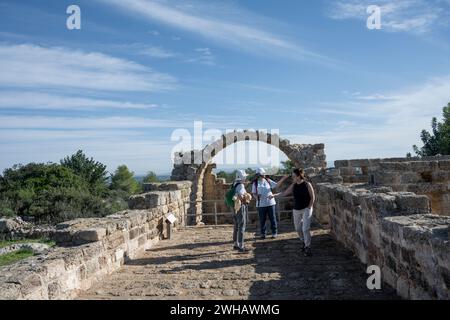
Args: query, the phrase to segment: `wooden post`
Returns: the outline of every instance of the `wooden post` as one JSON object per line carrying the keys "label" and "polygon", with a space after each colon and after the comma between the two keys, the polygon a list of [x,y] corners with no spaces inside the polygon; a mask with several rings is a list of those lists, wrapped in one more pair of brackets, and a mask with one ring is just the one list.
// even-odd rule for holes
{"label": "wooden post", "polygon": [[214,206],[215,220],[215,225],[217,226],[218,223],[217,218],[217,202],[214,202]]}

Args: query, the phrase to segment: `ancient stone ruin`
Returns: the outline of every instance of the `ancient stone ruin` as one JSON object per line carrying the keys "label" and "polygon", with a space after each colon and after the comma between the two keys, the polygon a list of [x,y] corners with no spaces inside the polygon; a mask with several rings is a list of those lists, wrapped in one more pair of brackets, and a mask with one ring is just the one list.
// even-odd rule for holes
{"label": "ancient stone ruin", "polygon": [[[223,196],[230,186],[222,179],[217,179],[214,173],[214,155],[230,145],[239,141],[261,141],[278,146],[281,151],[299,167],[305,168],[318,194],[313,213],[317,222],[330,231],[334,239],[352,253],[365,265],[377,265],[381,269],[383,282],[391,287],[403,299],[450,299],[450,157],[347,160],[335,161],[335,168],[326,168],[324,144],[308,145],[293,144],[276,136],[255,132],[234,132],[201,150],[176,155],[171,182],[159,184],[147,184],[144,194],[131,197],[129,201],[130,209],[104,218],[74,220],[59,224],[53,234],[58,246],[46,252],[0,269],[0,299],[69,299],[77,296],[140,255],[159,241],[167,238],[166,215],[171,212],[176,216],[175,231],[187,225],[207,225],[216,223],[202,214],[229,210],[223,205]],[[7,238],[8,232],[6,226],[2,237]],[[217,200],[217,205],[204,200]],[[189,229],[189,234],[196,233],[195,229]],[[288,202],[283,209],[290,210]],[[18,234],[17,225],[11,224]]]}
{"label": "ancient stone ruin", "polygon": [[174,156],[174,166],[170,180],[179,181],[188,180],[193,182],[191,197],[192,205],[190,213],[192,218],[188,223],[197,223],[201,221],[202,207],[202,202],[205,192],[209,192],[210,188],[204,189],[204,184],[205,174],[210,172],[208,166],[212,165],[214,156],[224,149],[238,142],[245,141],[253,141],[266,143],[274,146],[278,148],[298,167],[304,168],[309,174],[317,174],[326,168],[326,158],[324,150],[324,144],[291,144],[287,139],[280,139],[279,135],[256,131],[245,131],[241,132],[232,132],[222,136],[222,138],[208,145],[202,150],[195,150],[184,153],[176,153]]}

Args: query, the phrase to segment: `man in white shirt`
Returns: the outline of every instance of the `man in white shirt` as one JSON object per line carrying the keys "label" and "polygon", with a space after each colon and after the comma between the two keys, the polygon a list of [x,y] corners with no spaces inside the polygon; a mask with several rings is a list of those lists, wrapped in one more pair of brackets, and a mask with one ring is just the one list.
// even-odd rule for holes
{"label": "man in white shirt", "polygon": [[253,181],[252,186],[252,193],[256,200],[256,204],[258,211],[260,222],[260,235],[263,240],[266,236],[266,220],[268,215],[271,225],[272,238],[277,238],[278,230],[275,206],[276,208],[276,202],[272,190],[276,188],[284,182],[288,177],[284,177],[277,183],[267,177],[266,176],[266,171],[262,168],[258,168],[256,172],[257,178]]}

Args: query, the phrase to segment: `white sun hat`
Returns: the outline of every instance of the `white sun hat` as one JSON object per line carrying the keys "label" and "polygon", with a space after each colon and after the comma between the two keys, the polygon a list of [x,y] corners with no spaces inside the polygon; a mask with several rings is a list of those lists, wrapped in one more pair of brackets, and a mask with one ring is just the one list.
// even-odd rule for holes
{"label": "white sun hat", "polygon": [[256,171],[257,174],[262,175],[266,175],[266,170],[265,172],[264,168],[258,168]]}
{"label": "white sun hat", "polygon": [[242,180],[248,176],[246,172],[243,170],[237,170],[236,175],[236,180]]}

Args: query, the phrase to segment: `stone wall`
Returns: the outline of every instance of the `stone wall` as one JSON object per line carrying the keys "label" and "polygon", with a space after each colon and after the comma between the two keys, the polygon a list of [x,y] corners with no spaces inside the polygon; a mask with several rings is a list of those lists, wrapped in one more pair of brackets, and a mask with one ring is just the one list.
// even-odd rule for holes
{"label": "stone wall", "polygon": [[400,162],[380,162],[379,168],[370,172],[374,184],[388,186],[392,187],[394,191],[406,191],[428,196],[431,202],[432,212],[441,215],[450,215],[450,159],[448,160],[432,160],[422,161]]}
{"label": "stone wall", "polygon": [[345,160],[336,161],[335,166],[339,171],[344,183],[367,183],[380,186],[389,186],[395,191],[405,191],[428,196],[431,201],[432,212],[441,215],[450,215],[450,156],[441,156],[443,157],[411,158],[375,159]]}
{"label": "stone wall", "polygon": [[384,162],[394,163],[415,162],[442,161],[446,160],[450,160],[450,156],[439,156],[441,157],[407,158],[387,158],[365,159],[337,160],[334,163],[335,169],[339,169],[340,175],[343,179],[343,183],[371,183],[371,174],[380,168],[380,164]]}
{"label": "stone wall", "polygon": [[450,299],[449,273],[450,269],[450,244],[448,230],[450,223],[450,217],[443,217],[430,214],[430,205],[428,197],[405,192],[393,192],[391,188],[385,187],[367,189],[356,186],[347,186],[325,183],[320,183],[316,185],[318,198],[315,207],[315,216],[321,221],[329,224],[333,236],[356,254],[361,261],[368,265],[377,265],[381,268],[384,281],[395,289],[400,296],[407,299],[419,299],[423,298],[444,299]]}
{"label": "stone wall", "polygon": [[171,211],[178,219],[175,228],[184,223],[183,214],[184,201],[188,200],[191,189],[191,182],[180,182],[174,183],[149,185],[145,187],[154,191],[131,197],[129,201],[130,210],[123,211],[103,218],[78,219],[57,225],[55,237],[58,246],[45,254],[29,258],[0,269],[0,299],[70,299],[76,297],[80,290],[87,290],[95,282],[100,281],[102,277],[119,269],[127,259],[134,258],[157,242],[165,237],[165,215]]}
{"label": "stone wall", "polygon": [[388,217],[382,220],[381,236],[384,260],[382,270],[383,278],[396,289],[400,296],[411,299],[433,299],[450,300],[450,249],[449,232],[450,218],[433,215],[412,215],[399,217]]}
{"label": "stone wall", "polygon": [[46,225],[37,225],[33,223],[26,222],[19,217],[12,218],[0,218],[0,240],[12,240],[29,239],[50,238],[54,235],[55,231],[54,226]]}
{"label": "stone wall", "polygon": [[[226,182],[225,179],[219,178],[211,171],[217,166],[215,164],[211,164],[206,168],[203,183],[203,200],[205,201],[202,206],[202,213],[210,214],[215,212],[216,209],[218,213],[228,213],[232,210],[224,203],[225,195],[230,188],[232,184]],[[222,215],[217,217],[217,224],[224,224],[233,223],[232,215],[224,216]],[[207,224],[215,224],[215,220],[214,216],[202,215],[202,221]],[[222,200],[214,203],[213,200]]]}

